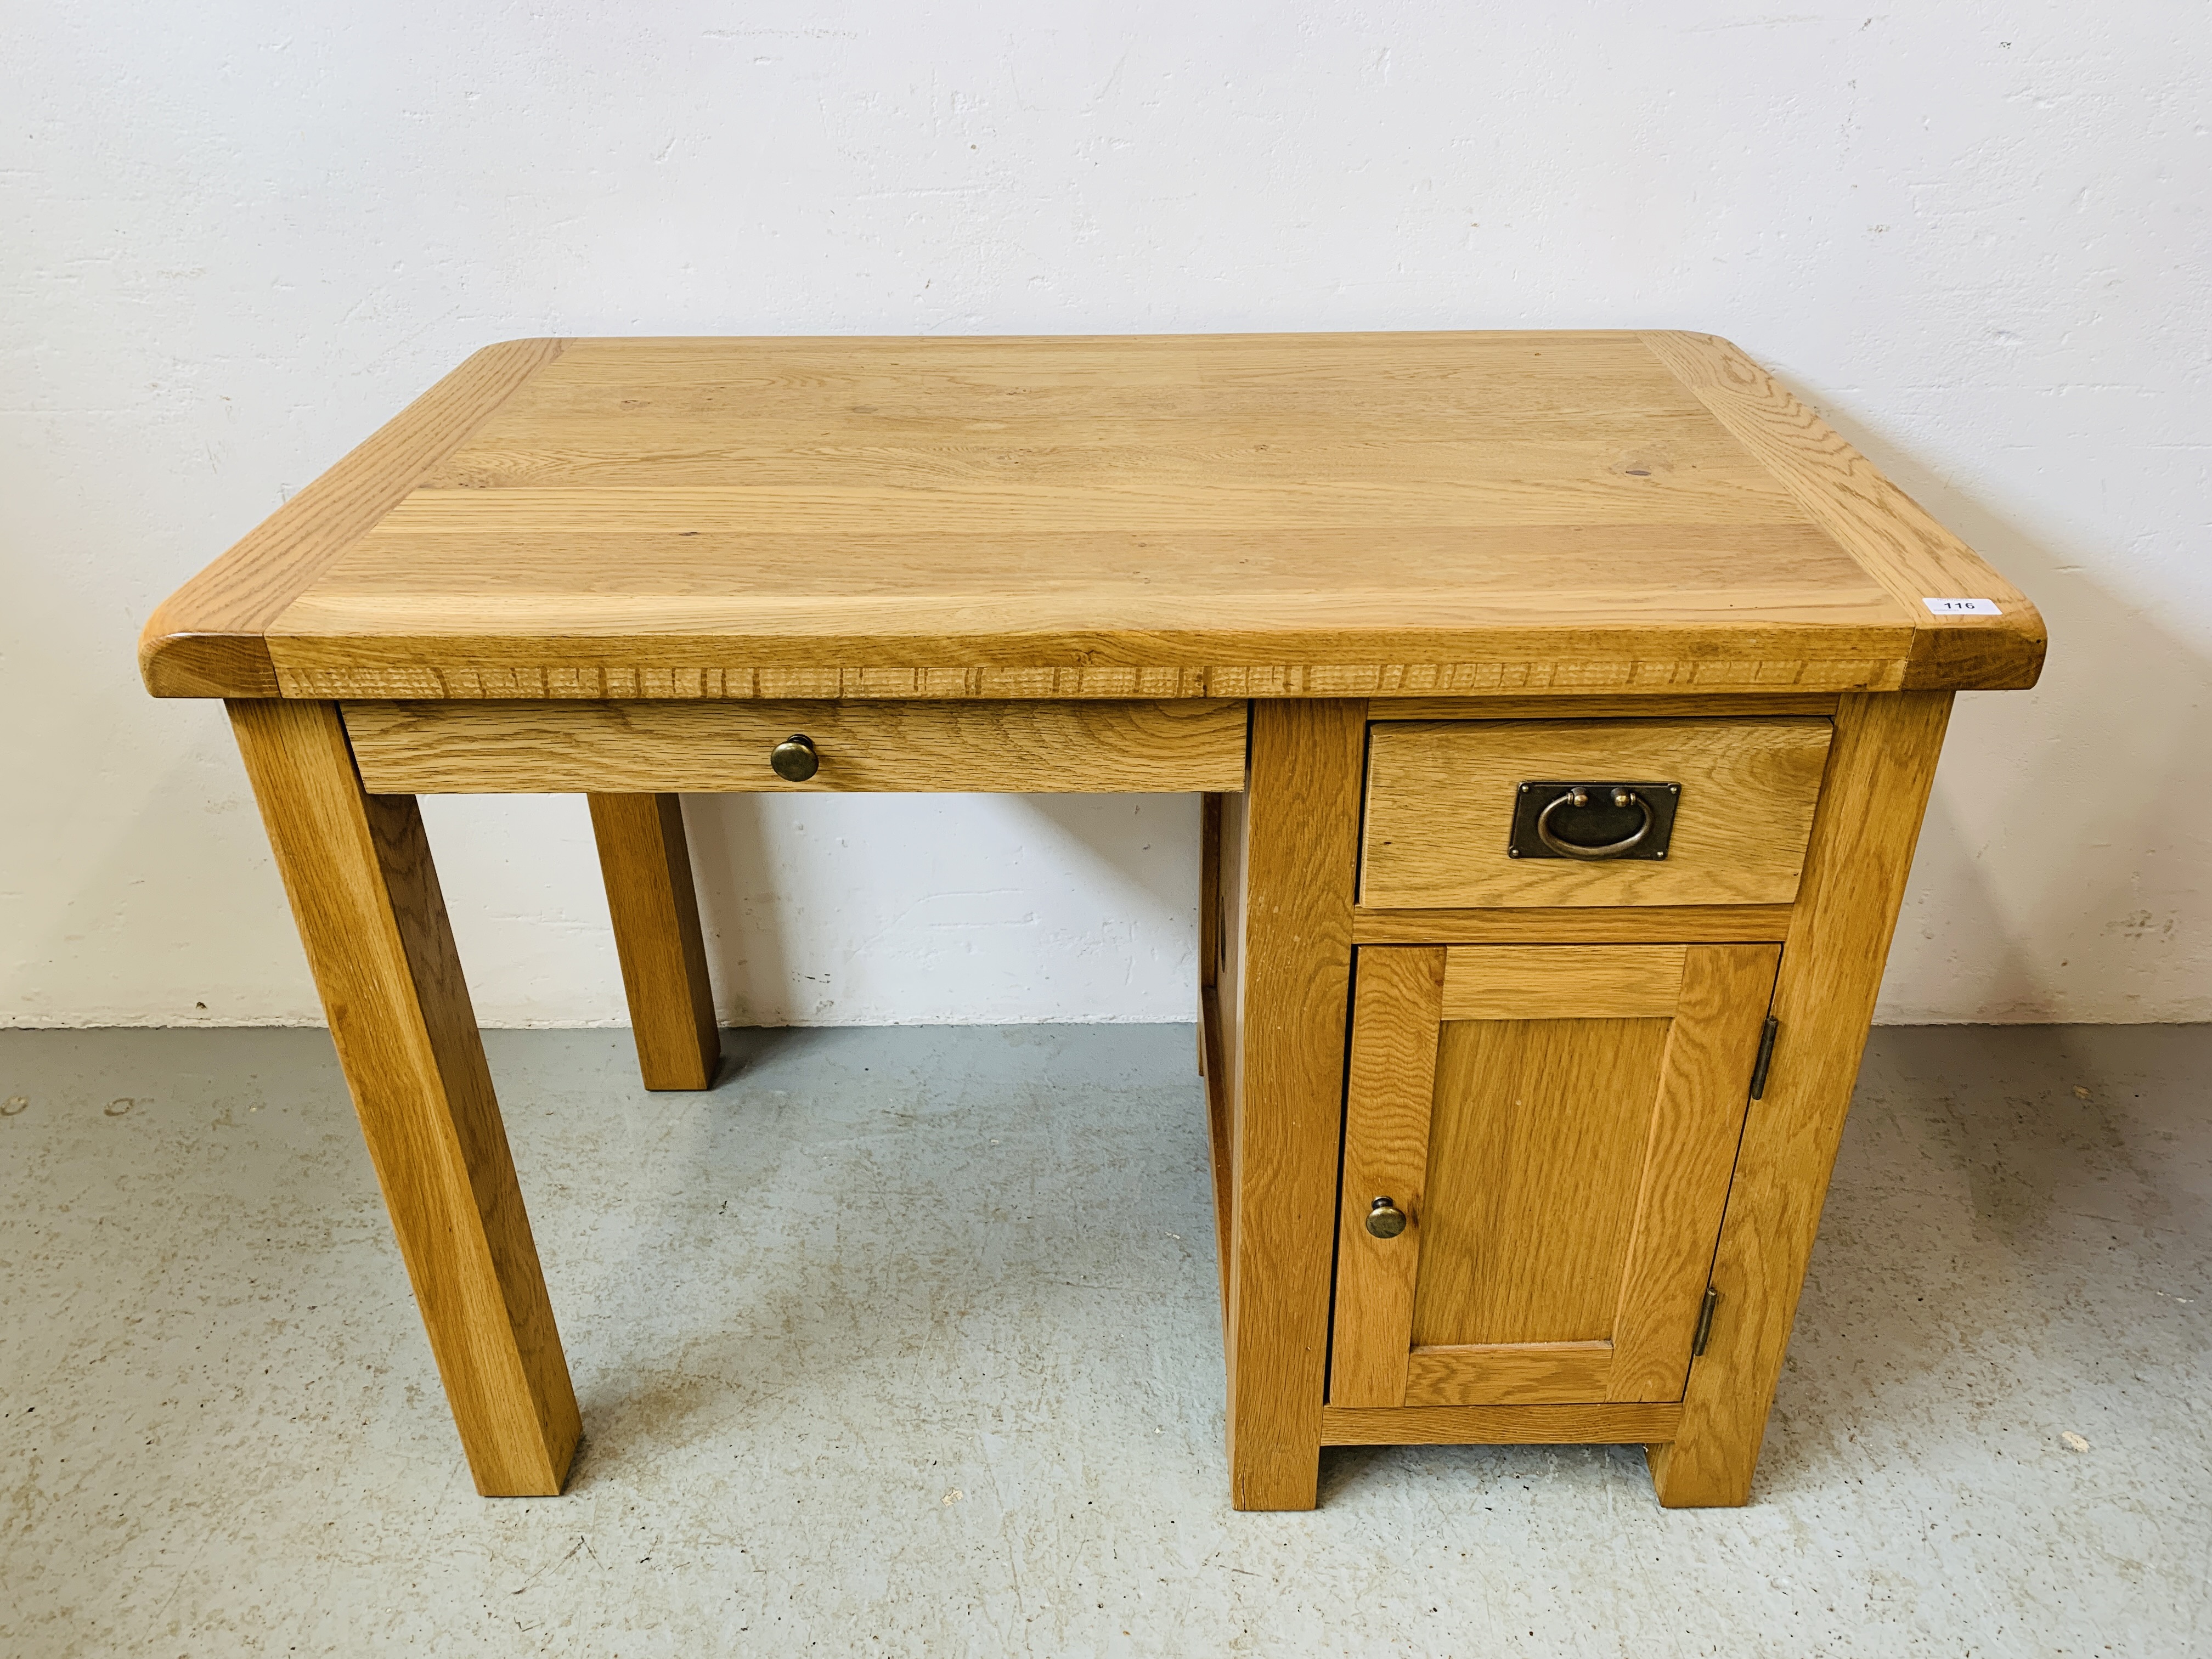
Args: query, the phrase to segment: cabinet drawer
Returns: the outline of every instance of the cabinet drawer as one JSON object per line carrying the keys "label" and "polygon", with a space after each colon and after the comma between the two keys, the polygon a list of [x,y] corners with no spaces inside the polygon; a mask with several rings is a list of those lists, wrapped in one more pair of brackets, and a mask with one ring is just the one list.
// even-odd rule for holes
{"label": "cabinet drawer", "polygon": [[[1709,720],[1376,721],[1370,727],[1359,902],[1368,908],[1462,908],[1787,903],[1795,899],[1832,727],[1826,719],[1807,717]],[[1523,783],[1675,786],[1663,799],[1673,819],[1665,858],[1514,856],[1515,811]]]}
{"label": "cabinet drawer", "polygon": [[[345,703],[343,714],[363,783],[373,793],[1051,792],[1054,793],[1239,792],[1243,788],[1248,705],[1241,701],[1166,702],[780,702],[695,703],[658,702],[452,702]],[[793,734],[805,734],[818,757],[812,775],[792,781],[771,769],[770,752]]]}

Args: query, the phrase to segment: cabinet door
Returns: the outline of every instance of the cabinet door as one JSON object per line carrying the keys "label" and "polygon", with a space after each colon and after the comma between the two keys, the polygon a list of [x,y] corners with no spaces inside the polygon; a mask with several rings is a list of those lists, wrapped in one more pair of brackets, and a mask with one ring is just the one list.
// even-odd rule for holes
{"label": "cabinet door", "polygon": [[[1329,1401],[1349,1407],[1673,1401],[1681,1397],[1780,949],[1777,945],[1365,947],[1358,951]],[[1396,1217],[1372,1214],[1378,1198],[1405,1218],[1403,1231],[1384,1237]]]}

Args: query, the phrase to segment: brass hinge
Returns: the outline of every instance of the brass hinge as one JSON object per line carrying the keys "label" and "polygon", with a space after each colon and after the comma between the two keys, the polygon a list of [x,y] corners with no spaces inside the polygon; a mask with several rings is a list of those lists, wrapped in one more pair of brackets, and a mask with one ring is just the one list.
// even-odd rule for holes
{"label": "brass hinge", "polygon": [[1706,1350],[1715,1311],[1719,1297],[1717,1289],[1709,1285],[1705,1291],[1692,1338],[1692,1358],[1701,1358]]}
{"label": "brass hinge", "polygon": [[1756,1101],[1763,1097],[1779,1028],[1778,1018],[1769,1014],[1764,1023],[1749,1090],[1749,1097]]}

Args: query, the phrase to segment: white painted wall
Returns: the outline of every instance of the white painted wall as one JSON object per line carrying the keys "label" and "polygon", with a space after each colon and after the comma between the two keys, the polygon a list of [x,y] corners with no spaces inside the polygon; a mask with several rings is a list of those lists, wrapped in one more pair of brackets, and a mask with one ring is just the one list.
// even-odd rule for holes
{"label": "white painted wall", "polygon": [[[1885,13],[1752,0],[1329,6],[1200,3],[468,4],[125,6],[13,6],[0,74],[0,1019],[16,1024],[311,1021],[316,1006],[218,710],[144,698],[131,666],[134,631],[158,599],[474,347],[513,335],[562,332],[956,332],[1646,325],[1714,329],[1764,361],[2039,601],[2055,642],[2041,690],[1962,699],[1884,1000],[1889,1019],[2127,1021],[2212,1018],[2212,752],[2204,720],[2212,633],[2207,121],[2212,35],[2195,3],[1954,4]],[[699,802],[693,821],[727,1012],[760,1021],[1183,1019],[1192,1006],[1194,805],[1187,799]],[[434,802],[445,885],[487,1024],[617,1021],[622,1003],[580,802]]]}

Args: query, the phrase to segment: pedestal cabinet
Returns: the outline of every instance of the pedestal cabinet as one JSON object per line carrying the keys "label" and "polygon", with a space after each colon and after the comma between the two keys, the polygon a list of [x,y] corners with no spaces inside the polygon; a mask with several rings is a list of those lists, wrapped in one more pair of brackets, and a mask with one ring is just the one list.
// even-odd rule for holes
{"label": "pedestal cabinet", "polygon": [[1254,702],[1246,788],[1209,811],[1206,1044],[1239,1503],[1292,1508],[1314,1501],[1303,1443],[1625,1442],[1646,1445],[1662,1504],[1745,1502],[1950,702],[1948,693]]}
{"label": "pedestal cabinet", "polygon": [[[1331,1403],[1351,1407],[1669,1401],[1680,1399],[1771,1002],[1779,951],[1772,943],[1650,942],[1646,922],[1613,930],[1648,942],[1376,945],[1355,956],[1329,1389]],[[1486,907],[1513,914],[1531,936],[1607,933],[1577,921],[1576,912],[1622,907],[1787,902],[1795,899],[1832,729],[1827,719],[1376,720],[1369,728],[1360,893],[1370,909],[1456,906],[1465,926]]]}

